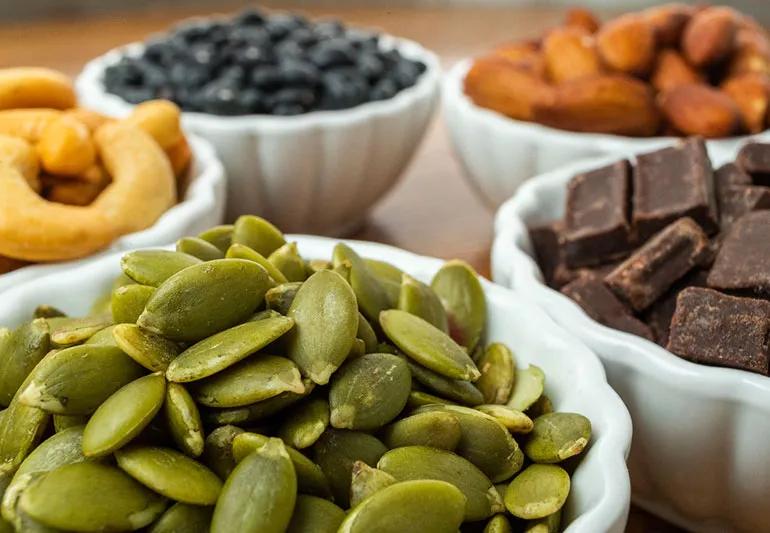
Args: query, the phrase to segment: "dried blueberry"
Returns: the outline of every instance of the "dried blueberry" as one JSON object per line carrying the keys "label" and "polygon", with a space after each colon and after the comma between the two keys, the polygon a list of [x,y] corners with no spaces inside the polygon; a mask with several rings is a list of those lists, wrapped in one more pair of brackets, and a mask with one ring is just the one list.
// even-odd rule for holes
{"label": "dried blueberry", "polygon": [[262,25],[265,21],[265,17],[260,10],[253,8],[249,8],[236,15],[233,19],[233,23],[240,26],[255,26]]}
{"label": "dried blueberry", "polygon": [[320,81],[320,70],[311,63],[301,60],[289,59],[281,62],[279,66],[283,83],[289,86],[307,86],[312,87],[317,85]]}
{"label": "dried blueberry", "polygon": [[292,116],[302,114],[306,111],[301,105],[295,104],[278,104],[271,109],[272,115],[283,116]]}
{"label": "dried blueberry", "polygon": [[370,99],[375,101],[380,100],[385,100],[391,98],[396,95],[399,89],[398,85],[393,80],[388,78],[384,78],[376,83],[372,88],[370,92]]}
{"label": "dried blueberry", "polygon": [[359,55],[357,62],[357,68],[362,75],[370,81],[376,80],[383,76],[385,69],[385,65],[381,59],[373,54],[367,53],[363,53]]}
{"label": "dried blueberry", "polygon": [[283,81],[283,76],[279,67],[267,65],[267,66],[259,67],[253,70],[251,76],[251,83],[256,87],[265,90],[272,90],[280,86]]}
{"label": "dried blueberry", "polygon": [[337,66],[354,64],[355,60],[355,50],[349,42],[343,39],[337,38],[320,42],[309,49],[308,54],[309,59],[317,66],[322,69],[326,69]]}

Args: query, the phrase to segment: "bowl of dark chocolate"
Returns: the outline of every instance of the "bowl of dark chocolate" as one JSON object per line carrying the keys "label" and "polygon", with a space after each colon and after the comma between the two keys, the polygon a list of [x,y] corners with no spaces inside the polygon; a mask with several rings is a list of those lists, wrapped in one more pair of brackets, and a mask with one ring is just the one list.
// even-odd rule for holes
{"label": "bowl of dark chocolate", "polygon": [[641,155],[628,162],[609,157],[585,161],[533,178],[498,212],[493,260],[494,279],[532,296],[558,322],[594,349],[601,356],[611,383],[627,403],[636,427],[630,461],[635,501],[689,529],[763,530],[770,521],[770,511],[764,503],[770,487],[770,460],[759,441],[770,435],[770,388],[768,343],[770,324],[770,145],[748,144],[731,156],[711,162],[701,139],[686,139],[676,146]]}
{"label": "bowl of dark chocolate", "polygon": [[346,27],[338,21],[312,21],[296,14],[263,12],[252,8],[232,17],[195,19],[183,22],[167,33],[113,50],[87,64],[76,82],[81,102],[110,115],[126,115],[134,104],[157,97],[173,100],[182,108],[185,127],[210,140],[220,153],[229,175],[228,218],[255,211],[292,231],[306,230],[318,233],[344,233],[359,225],[369,208],[393,185],[418,146],[434,109],[440,69],[436,56],[414,42],[371,31]]}

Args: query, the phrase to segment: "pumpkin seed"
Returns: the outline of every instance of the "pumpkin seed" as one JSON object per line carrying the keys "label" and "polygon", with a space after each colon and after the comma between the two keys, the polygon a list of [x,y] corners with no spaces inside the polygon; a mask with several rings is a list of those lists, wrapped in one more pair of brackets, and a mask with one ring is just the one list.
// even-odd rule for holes
{"label": "pumpkin seed", "polygon": [[353,343],[351,349],[346,358],[346,361],[350,361],[354,359],[358,358],[366,354],[366,345],[362,339],[356,338]]}
{"label": "pumpkin seed", "polygon": [[50,416],[40,409],[27,406],[19,402],[18,393],[0,417],[0,479],[15,472],[21,463],[40,441],[46,429]]}
{"label": "pumpkin seed", "polygon": [[558,412],[544,415],[535,419],[533,428],[524,445],[524,450],[526,454],[532,461],[540,463],[557,463],[581,453],[589,443],[591,436],[591,422],[581,414]]}
{"label": "pumpkin seed", "polygon": [[350,504],[351,508],[355,507],[361,502],[376,492],[397,482],[395,478],[382,470],[372,467],[361,461],[353,462],[350,495]]}
{"label": "pumpkin seed", "polygon": [[270,254],[267,260],[271,263],[280,271],[284,274],[285,278],[290,282],[303,282],[306,278],[306,272],[305,263],[298,253],[297,244],[294,242],[285,244]]}
{"label": "pumpkin seed", "polygon": [[410,394],[406,405],[411,409],[416,409],[424,405],[439,404],[449,405],[453,404],[452,402],[431,394],[421,391],[413,391]]}
{"label": "pumpkin seed", "polygon": [[179,252],[164,250],[140,250],[124,254],[121,259],[121,267],[124,273],[139,284],[156,287],[178,272],[190,266],[203,262],[194,256]]}
{"label": "pumpkin seed", "polygon": [[512,480],[505,494],[504,499],[506,507],[510,513],[519,518],[530,520],[544,518],[560,510],[568,497],[570,488],[570,479],[568,473],[560,467],[555,465],[533,464],[528,467]]}
{"label": "pumpkin seed", "polygon": [[345,516],[345,512],[341,508],[325,499],[314,496],[300,494],[297,497],[292,517],[287,529],[286,533],[336,533]]}
{"label": "pumpkin seed", "polygon": [[467,263],[458,260],[454,260],[446,263],[436,274],[431,282],[431,286],[441,300],[447,313],[450,333],[453,339],[459,344],[465,347],[469,353],[473,352],[483,335],[487,317],[485,295],[477,274]]}
{"label": "pumpkin seed", "polygon": [[328,426],[330,418],[330,410],[328,402],[324,398],[317,397],[301,403],[289,411],[278,431],[278,436],[289,445],[297,449],[303,449],[312,446],[324,432]]}
{"label": "pumpkin seed", "polygon": [[440,300],[431,287],[413,278],[405,273],[401,285],[398,303],[398,309],[415,315],[425,320],[443,332],[448,332],[448,321],[446,313]]}
{"label": "pumpkin seed", "polygon": [[36,307],[33,313],[33,319],[42,318],[48,318],[63,317],[68,316],[64,312],[54,306],[43,304]]}
{"label": "pumpkin seed", "polygon": [[329,270],[333,267],[330,261],[323,259],[312,259],[306,262],[306,269],[308,277],[313,274],[321,270]]}
{"label": "pumpkin seed", "polygon": [[119,348],[136,362],[145,368],[153,372],[161,371],[165,372],[169,365],[180,353],[179,347],[174,343],[158,335],[133,324],[118,324],[112,331],[115,343]]}
{"label": "pumpkin seed", "polygon": [[401,290],[402,278],[404,273],[398,268],[388,262],[367,258],[364,261],[371,275],[377,279],[382,287],[386,295],[388,303],[388,308],[397,308]]}
{"label": "pumpkin seed", "polygon": [[350,263],[350,283],[362,312],[369,320],[377,321],[381,312],[391,307],[388,296],[377,278],[372,275],[363,259],[351,248],[345,244],[339,242],[333,250],[333,260],[335,267],[346,262]]}
{"label": "pumpkin seed", "polygon": [[544,387],[545,376],[542,370],[538,367],[534,365],[529,365],[527,369],[517,370],[513,390],[507,405],[512,408],[521,411],[525,411],[537,401],[543,393]]}
{"label": "pumpkin seed", "polygon": [[0,341],[0,355],[2,355],[2,365],[0,365],[0,405],[8,406],[16,392],[32,370],[42,359],[50,349],[50,338],[48,322],[44,319],[39,318],[21,326],[12,332],[7,331],[4,337]]}
{"label": "pumpkin seed", "polygon": [[496,405],[478,405],[474,409],[491,416],[513,433],[529,433],[533,427],[533,421],[525,414],[520,411],[515,410],[503,405]]}
{"label": "pumpkin seed", "polygon": [[58,433],[73,427],[81,426],[85,426],[88,420],[88,415],[53,415],[53,423],[55,432]]}
{"label": "pumpkin seed", "polygon": [[232,243],[242,244],[248,246],[262,255],[262,256],[267,257],[286,243],[285,239],[279,229],[269,222],[261,217],[250,215],[243,215],[236,220],[233,230],[232,237]]}
{"label": "pumpkin seed", "polygon": [[383,440],[390,449],[407,446],[427,446],[452,451],[457,447],[462,435],[462,430],[457,417],[450,413],[436,411],[416,414],[397,421],[383,429]]}
{"label": "pumpkin seed", "polygon": [[482,533],[513,533],[513,531],[510,522],[507,517],[503,514],[497,514],[490,519],[487,523]]}
{"label": "pumpkin seed", "polygon": [[376,333],[367,319],[359,311],[358,315],[359,319],[356,337],[364,342],[365,353],[375,353],[377,350],[378,339]]}
{"label": "pumpkin seed", "polygon": [[304,397],[312,392],[315,384],[306,378],[303,382],[305,393],[285,392],[271,398],[244,407],[224,409],[212,409],[202,414],[205,421],[215,424],[240,424],[257,421],[275,414],[300,400]]}
{"label": "pumpkin seed", "polygon": [[206,437],[204,446],[203,459],[204,463],[215,472],[222,479],[226,479],[235,467],[236,462],[233,456],[232,446],[234,438],[245,431],[233,425],[223,425],[215,429]]}
{"label": "pumpkin seed", "polygon": [[163,513],[161,517],[149,528],[148,533],[208,533],[214,508],[183,503],[176,503]]}
{"label": "pumpkin seed", "polygon": [[297,293],[302,284],[301,282],[293,282],[279,285],[267,291],[265,299],[268,309],[276,311],[283,315],[287,315]]}
{"label": "pumpkin seed", "polygon": [[87,345],[110,346],[118,348],[118,346],[113,336],[113,332],[118,325],[113,325],[99,331],[90,337],[85,343]]}
{"label": "pumpkin seed", "polygon": [[283,284],[288,282],[286,276],[272,263],[266,258],[251,248],[245,245],[236,243],[229,247],[226,254],[226,258],[239,258],[255,262],[264,268],[276,284]]}
{"label": "pumpkin seed", "polygon": [[475,385],[483,394],[485,404],[505,404],[509,401],[515,378],[515,368],[513,355],[509,349],[501,343],[493,343],[488,346],[477,363],[481,375]]}
{"label": "pumpkin seed", "polygon": [[554,407],[550,399],[546,394],[542,394],[539,399],[528,408],[526,412],[530,418],[534,419],[546,414],[554,412]]}
{"label": "pumpkin seed", "polygon": [[79,318],[62,317],[47,319],[50,330],[50,339],[53,346],[61,348],[70,346],[84,342],[97,332],[113,324],[112,318],[107,315],[98,315]]}
{"label": "pumpkin seed", "polygon": [[532,521],[526,525],[525,533],[557,533],[560,531],[561,521],[561,510],[538,520]]}
{"label": "pumpkin seed", "polygon": [[[482,403],[484,399],[482,393],[470,382],[466,380],[460,380],[448,378],[432,371],[411,361],[407,361],[413,378],[422,385],[448,399],[467,405],[476,405]],[[447,403],[446,400],[436,403]]]}
{"label": "pumpkin seed", "polygon": [[111,310],[114,323],[135,323],[144,310],[147,303],[157,290],[156,288],[143,285],[134,284],[117,288],[113,292],[111,298]]}
{"label": "pumpkin seed", "polygon": [[199,411],[192,397],[181,384],[169,383],[166,389],[166,395],[164,405],[164,413],[169,431],[174,441],[180,449],[190,456],[197,457],[203,453],[204,445],[203,429]]}
{"label": "pumpkin seed", "polygon": [[211,243],[202,239],[195,237],[183,237],[176,242],[176,251],[193,256],[203,261],[208,261],[225,258],[224,254],[218,247]]}

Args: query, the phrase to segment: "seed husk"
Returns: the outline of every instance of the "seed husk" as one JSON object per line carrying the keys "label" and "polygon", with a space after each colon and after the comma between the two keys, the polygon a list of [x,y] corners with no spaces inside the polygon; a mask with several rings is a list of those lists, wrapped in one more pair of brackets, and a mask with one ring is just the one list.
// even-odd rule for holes
{"label": "seed husk", "polygon": [[146,305],[157,289],[149,286],[135,284],[120,287],[114,290],[111,297],[111,310],[114,323],[135,323],[144,310]]}
{"label": "seed husk", "polygon": [[406,404],[411,387],[411,375],[405,360],[390,354],[367,354],[345,363],[332,377],[329,399],[331,414],[330,420],[333,427],[342,429],[371,430],[381,427],[395,418],[403,409]]}
{"label": "seed husk", "polygon": [[266,258],[251,248],[245,245],[236,243],[229,247],[226,254],[226,258],[238,258],[252,261],[263,267],[276,284],[283,284],[289,281],[283,273],[272,263]]}
{"label": "seed husk", "polygon": [[436,274],[431,282],[431,286],[441,300],[448,315],[450,334],[455,341],[466,348],[468,353],[472,353],[483,336],[487,318],[485,294],[477,275],[473,268],[463,261],[454,260],[446,263]]}
{"label": "seed husk", "polygon": [[164,499],[135,481],[115,467],[93,462],[82,462],[63,466],[41,477],[24,491],[19,502],[20,509],[34,519],[55,528],[78,531],[135,530],[149,525],[162,513],[166,505]]}
{"label": "seed husk", "polygon": [[488,404],[505,404],[509,401],[515,378],[515,367],[513,355],[509,349],[502,343],[493,343],[488,346],[477,363],[481,375],[475,384],[484,396],[484,402]]}
{"label": "seed husk", "polygon": [[293,301],[299,289],[303,284],[300,282],[293,282],[279,285],[267,291],[264,299],[269,310],[274,310],[283,315],[287,315]]}
{"label": "seed husk", "polygon": [[303,449],[312,446],[328,427],[330,418],[330,408],[327,400],[320,397],[304,401],[291,409],[278,429],[278,436],[287,444],[297,449]]}
{"label": "seed husk", "polygon": [[63,317],[47,319],[50,331],[50,339],[52,347],[62,348],[82,343],[101,330],[113,324],[112,316],[107,315],[97,315],[80,318]]}
{"label": "seed husk", "polygon": [[292,462],[286,449],[280,439],[269,439],[267,443],[251,453],[241,461],[227,480],[215,508],[211,528],[211,533],[229,533],[235,531],[258,531],[262,533],[284,533],[291,519],[295,505],[297,489],[297,479]]}
{"label": "seed husk", "polygon": [[50,349],[50,337],[47,319],[39,318],[21,326],[12,332],[6,331],[5,335],[0,338],[0,355],[2,355],[2,365],[0,365],[0,405],[8,406],[21,385],[32,370],[42,359]]}
{"label": "seed husk", "polygon": [[568,473],[558,465],[533,464],[528,467],[512,480],[506,491],[504,498],[506,507],[510,513],[519,518],[530,520],[541,519],[560,511],[568,496],[570,488],[570,479]]}
{"label": "seed husk", "polygon": [[143,367],[153,372],[161,371],[165,372],[169,365],[180,353],[178,345],[161,336],[132,324],[119,324],[114,327],[112,332],[115,343],[122,351]]}
{"label": "seed husk", "polygon": [[340,243],[335,246],[333,253],[333,260],[335,267],[345,263],[350,263],[350,274],[349,281],[362,312],[368,319],[374,321],[378,320],[381,312],[391,307],[387,294],[377,278],[371,274],[367,265],[361,257],[351,248],[345,244]]}
{"label": "seed husk", "polygon": [[281,272],[289,282],[303,282],[306,278],[306,274],[305,261],[299,256],[297,245],[294,241],[283,245],[269,255],[268,260],[271,263]]}
{"label": "seed husk", "polygon": [[298,291],[289,309],[288,316],[294,320],[295,327],[287,336],[287,356],[296,363],[303,375],[321,385],[328,383],[330,377],[341,365],[349,353],[354,340],[358,326],[358,311],[355,294],[344,279],[332,271],[321,271],[311,275]]}
{"label": "seed husk", "polygon": [[248,246],[262,255],[262,256],[267,257],[286,243],[283,235],[279,229],[266,220],[260,217],[252,215],[243,215],[237,219],[234,225],[232,235],[232,243],[242,244]]}
{"label": "seed husk", "polygon": [[491,416],[513,433],[529,433],[533,428],[533,422],[526,414],[503,405],[490,404],[492,405],[478,405],[474,409]]}
{"label": "seed husk", "polygon": [[462,436],[462,430],[458,418],[450,413],[436,411],[415,414],[397,421],[385,428],[382,435],[383,441],[390,449],[407,446],[427,446],[452,451],[457,447]]}
{"label": "seed husk", "polygon": [[163,283],[151,297],[136,324],[172,340],[190,342],[202,340],[248,319],[261,303],[272,282],[264,268],[250,261],[239,259],[220,259],[191,266],[175,274]]}
{"label": "seed husk", "polygon": [[203,458],[204,463],[210,468],[222,479],[226,479],[235,467],[236,462],[233,456],[232,443],[236,436],[245,432],[242,429],[232,425],[223,425],[211,431],[205,439]]}
{"label": "seed husk", "polygon": [[167,380],[175,382],[189,382],[199,380],[215,374],[235,364],[279,338],[293,327],[294,322],[291,318],[283,317],[277,317],[251,322],[247,322],[218,333],[198,342],[183,352],[170,363],[166,373]]}
{"label": "seed husk", "polygon": [[392,342],[407,355],[418,363],[443,376],[454,379],[473,381],[479,378],[479,372],[475,365],[465,351],[446,334],[421,318],[400,310],[393,309],[381,312],[380,323],[385,333]]}
{"label": "seed husk", "polygon": [[352,468],[350,495],[350,507],[353,508],[370,496],[380,490],[397,482],[393,476],[382,470],[372,467],[361,461],[355,461]]}
{"label": "seed husk", "polygon": [[447,315],[441,301],[431,287],[413,278],[407,274],[404,273],[398,301],[398,309],[413,314],[422,318],[440,330],[446,333],[449,331]]}
{"label": "seed husk", "polygon": [[285,533],[336,533],[345,516],[345,512],[336,505],[329,501],[315,496],[299,494],[297,497],[292,517],[288,527]]}
{"label": "seed husk", "polygon": [[535,419],[533,428],[526,440],[523,447],[526,454],[532,461],[540,463],[557,463],[579,454],[584,450],[590,441],[592,429],[590,421],[582,415],[574,413],[557,412],[544,415]]}
{"label": "seed husk", "polygon": [[464,515],[467,522],[485,519],[504,509],[502,500],[489,478],[474,465],[462,457],[452,452],[423,446],[409,446],[390,450],[384,454],[377,464],[377,468],[386,472],[400,481],[423,479],[441,480],[453,484],[462,492],[466,499]]}
{"label": "seed husk", "polygon": [[197,237],[212,244],[216,247],[224,254],[230,246],[232,242],[232,238],[234,231],[234,225],[221,225],[213,227],[200,233]]}
{"label": "seed husk", "polygon": [[176,503],[163,513],[163,515],[149,528],[148,533],[208,533],[213,513],[213,507],[192,505],[183,503]]}
{"label": "seed husk", "polygon": [[507,405],[512,408],[521,411],[526,411],[543,395],[545,376],[541,368],[530,364],[528,368],[519,370],[516,373],[513,390]]}
{"label": "seed husk", "polygon": [[204,443],[203,428],[199,411],[192,397],[187,391],[183,385],[176,383],[168,383],[166,390],[166,396],[164,404],[164,413],[168,428],[173,440],[182,451],[193,457],[198,457],[203,453]]}
{"label": "seed husk", "polygon": [[412,361],[408,361],[409,367],[413,378],[422,385],[428,389],[438,394],[442,397],[466,405],[478,405],[484,401],[483,395],[475,385],[469,381],[448,378],[430,370]]}
{"label": "seed husk", "polygon": [[124,254],[121,259],[121,267],[124,273],[139,284],[156,287],[178,272],[190,266],[203,262],[196,257],[180,252],[164,250],[139,250]]}
{"label": "seed husk", "polygon": [[283,357],[261,354],[246,359],[214,375],[194,384],[193,394],[198,403],[211,407],[242,407],[274,397],[285,392],[304,393],[305,389],[298,367],[290,360]]}
{"label": "seed husk", "polygon": [[176,242],[176,251],[193,256],[203,261],[208,261],[225,258],[224,253],[212,243],[196,237],[183,237]]}

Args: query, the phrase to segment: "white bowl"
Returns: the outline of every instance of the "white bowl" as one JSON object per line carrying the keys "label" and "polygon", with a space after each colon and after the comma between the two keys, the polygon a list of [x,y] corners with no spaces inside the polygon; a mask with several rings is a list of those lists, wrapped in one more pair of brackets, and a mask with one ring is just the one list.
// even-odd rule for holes
{"label": "white bowl", "polygon": [[[593,353],[555,324],[540,310],[525,302],[513,292],[484,280],[489,315],[488,340],[505,342],[515,351],[518,366],[534,363],[542,367],[547,377],[546,390],[557,409],[581,413],[590,418],[593,426],[593,441],[573,477],[573,490],[565,508],[564,520],[568,533],[622,533],[627,519],[630,492],[628,474],[625,462],[631,437],[631,424],[629,415],[616,393],[608,385],[601,364]],[[86,313],[92,301],[109,288],[114,278],[120,271],[119,253],[90,262],[9,290],[0,301],[0,325],[15,326],[28,319],[35,305],[48,303],[72,314]],[[346,241],[363,256],[389,261],[425,282],[444,264],[441,260],[418,256],[389,246],[353,241]],[[309,258],[330,258],[336,240],[290,234],[287,239],[298,242],[300,253]]]}
{"label": "white bowl", "polygon": [[[406,57],[422,61],[427,67],[415,86],[400,92],[391,99],[367,103],[347,110],[314,112],[291,117],[260,115],[229,117],[190,112],[183,113],[183,121],[187,129],[211,141],[225,164],[228,175],[228,198],[227,219],[231,220],[242,214],[259,214],[287,231],[302,231],[325,234],[349,233],[361,224],[367,212],[396,182],[417,149],[431,119],[437,98],[441,66],[436,56],[412,41],[383,36],[383,47],[397,49]],[[87,64],[76,82],[80,103],[109,115],[126,116],[132,106],[119,97],[105,91],[102,81],[104,70],[125,54],[141,54],[144,45],[136,43],[111,51]]]}
{"label": "white bowl", "polygon": [[605,157],[574,164],[536,177],[524,184],[513,198],[498,210],[492,258],[493,277],[497,282],[510,287],[541,307],[558,323],[595,351],[604,363],[610,383],[626,402],[634,422],[634,435],[629,464],[635,503],[689,530],[698,531],[770,531],[770,454],[767,447],[770,440],[770,378],[745,371],[694,364],[678,357],[651,341],[601,325],[590,318],[570,298],[544,285],[539,267],[533,259],[527,226],[562,218],[566,186],[572,175],[616,161],[618,157]]}
{"label": "white bowl", "polygon": [[[443,110],[455,151],[471,184],[489,206],[496,208],[513,195],[520,185],[530,177],[582,159],[604,155],[631,155],[653,150],[677,142],[680,138],[666,137],[636,138],[605,134],[579,133],[552,128],[535,123],[512,119],[499,113],[476,105],[464,92],[464,78],[473,62],[468,58],[454,66],[445,77],[443,83]],[[707,146],[712,158],[735,151],[737,146],[745,142],[751,136],[740,136],[727,139],[707,140]]]}
{"label": "white bowl", "polygon": [[67,268],[113,251],[167,244],[187,235],[193,235],[220,223],[223,219],[225,206],[225,175],[223,167],[210,143],[198,137],[188,136],[192,153],[192,159],[190,173],[191,178],[183,199],[162,215],[154,225],[145,230],[125,235],[116,240],[103,252],[78,260],[63,262],[34,264],[0,275],[0,293],[28,280]]}

